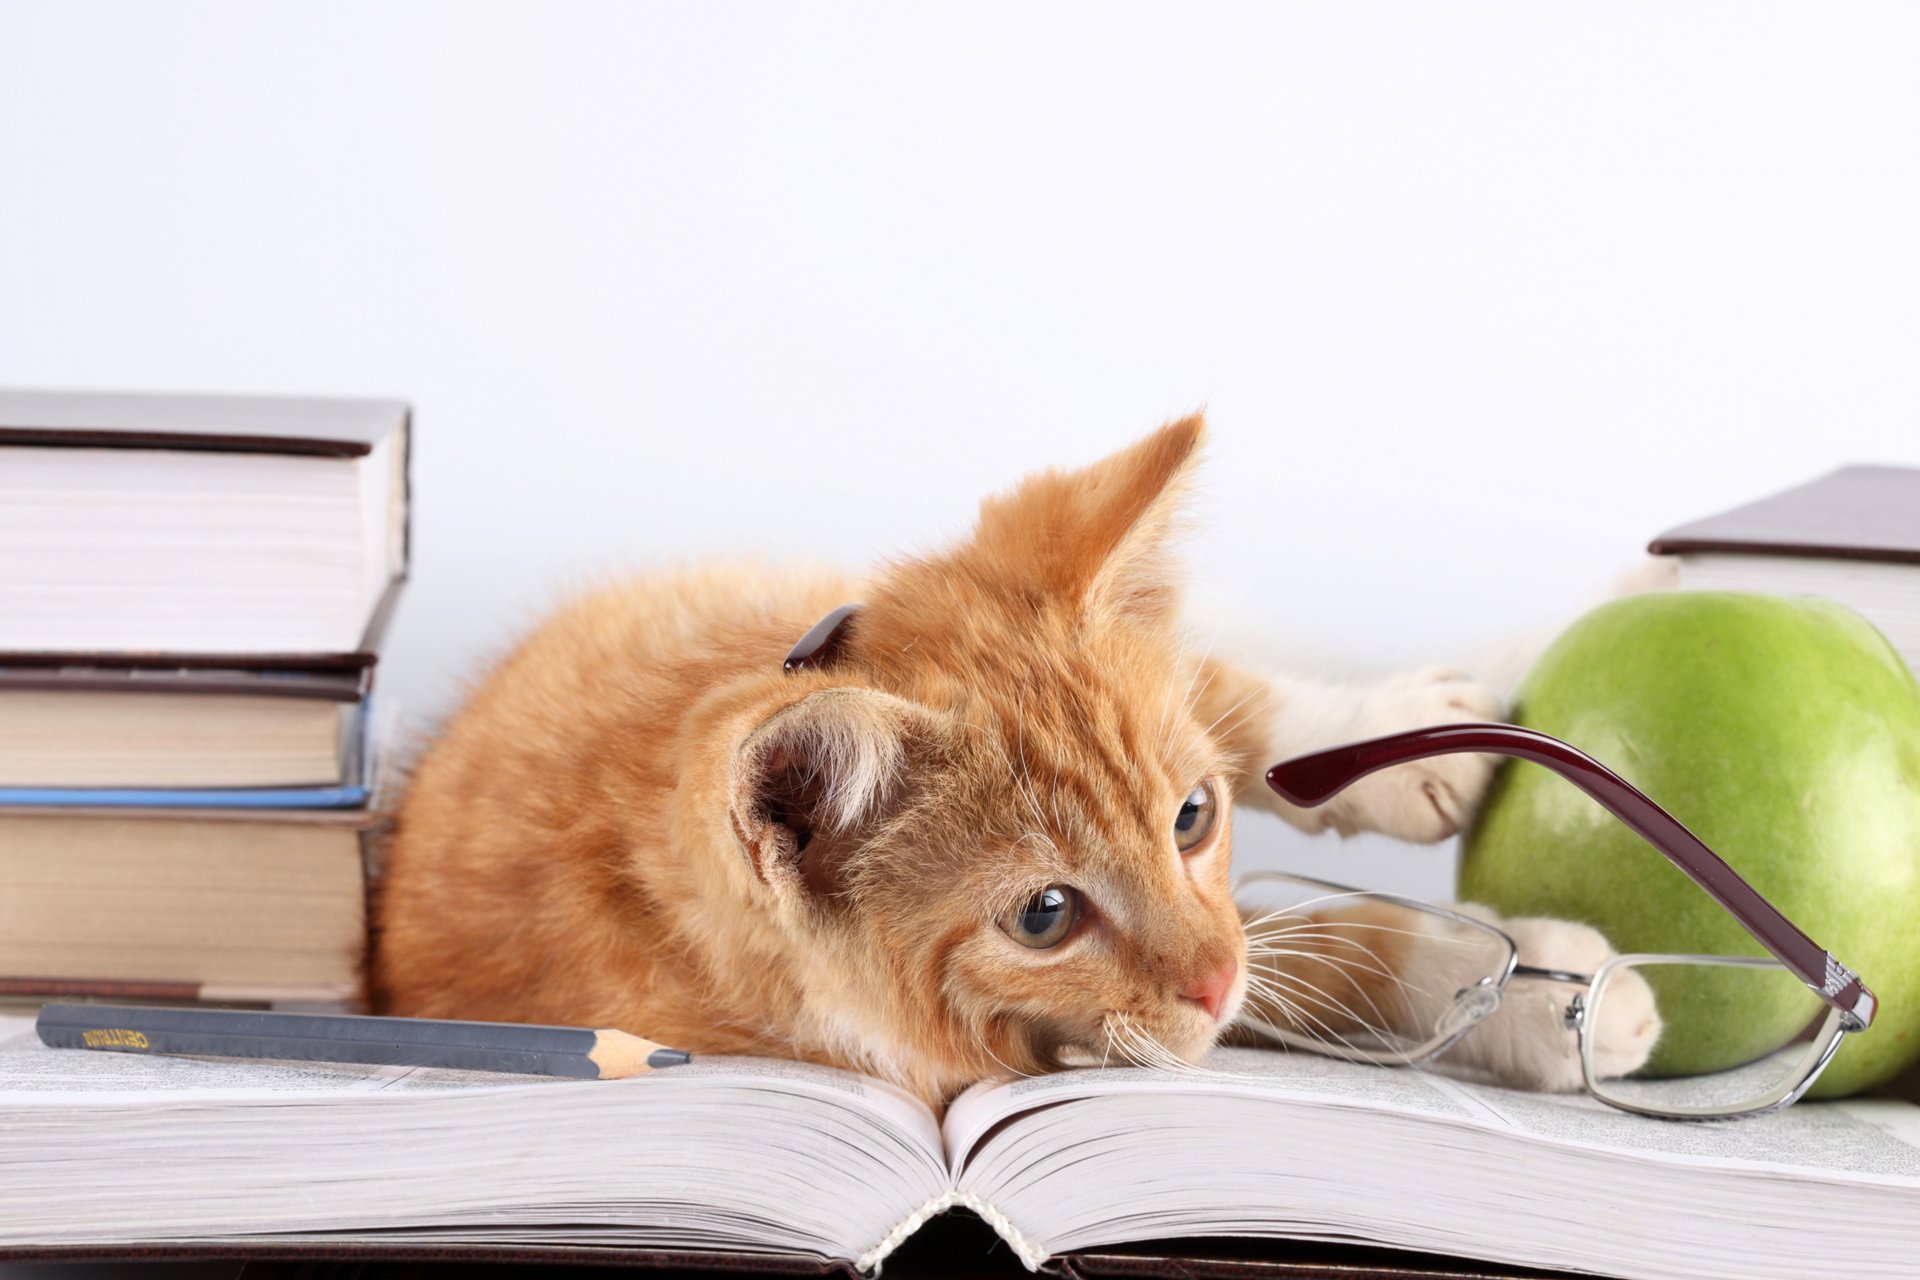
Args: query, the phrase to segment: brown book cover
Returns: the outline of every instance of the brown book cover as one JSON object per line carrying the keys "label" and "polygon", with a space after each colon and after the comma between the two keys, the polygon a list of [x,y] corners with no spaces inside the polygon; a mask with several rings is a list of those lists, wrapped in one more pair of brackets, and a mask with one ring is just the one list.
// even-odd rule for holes
{"label": "brown book cover", "polygon": [[[22,650],[4,651],[4,660],[9,666],[51,668],[95,666],[99,667],[118,666],[148,670],[194,669],[199,670],[224,669],[258,671],[352,672],[370,670],[378,661],[377,651],[371,647],[349,652],[201,653],[118,651],[44,651]],[[398,579],[389,588],[369,630],[369,646],[381,635],[398,593]]]}
{"label": "brown book cover", "polygon": [[1540,1280],[1569,1273],[1511,1268],[1488,1262],[1350,1244],[1252,1239],[1185,1239],[1083,1251],[1058,1258],[1062,1274],[1075,1280],[1362,1280]]}
{"label": "brown book cover", "polygon": [[378,440],[407,423],[408,406],[396,400],[231,395],[0,390],[0,444],[48,446],[154,448],[353,457],[367,455]]}
{"label": "brown book cover", "polygon": [[373,668],[370,664],[334,668],[214,666],[205,661],[173,655],[165,656],[0,654],[0,689],[51,691],[261,696],[352,702],[365,698],[371,689]]}
{"label": "brown book cover", "polygon": [[172,1004],[191,1003],[271,1005],[276,1002],[321,1003],[352,1003],[359,998],[357,983],[318,986],[216,985],[187,981],[153,981],[0,976],[0,1000],[19,1003],[84,1002]]}
{"label": "brown book cover", "polygon": [[[0,1260],[11,1263],[236,1261],[246,1264],[245,1276],[279,1280],[312,1274],[298,1263],[331,1263],[343,1269],[323,1274],[380,1280],[393,1276],[471,1276],[477,1267],[622,1269],[680,1274],[860,1276],[849,1263],[802,1254],[653,1250],[555,1245],[423,1244],[396,1238],[393,1242],[258,1241],[211,1243],[174,1242],[113,1246],[42,1246],[0,1249]],[[1512,1269],[1463,1259],[1358,1246],[1280,1241],[1176,1240],[1152,1246],[1088,1251],[1057,1257],[1058,1274],[1074,1280],[1496,1280],[1547,1280],[1567,1273]],[[903,1253],[888,1261],[884,1274],[897,1280],[919,1277],[1026,1277],[1027,1270],[1009,1255],[985,1258],[975,1248],[957,1249],[945,1240],[918,1254]]]}
{"label": "brown book cover", "polygon": [[1920,468],[1857,465],[1843,467],[1812,481],[1759,500],[1672,529],[1652,540],[1649,552],[1666,555],[1705,552],[1831,558],[1920,564]]}
{"label": "brown book cover", "polygon": [[391,1242],[260,1239],[254,1241],[209,1243],[177,1242],[119,1245],[56,1245],[0,1248],[0,1263],[174,1263],[220,1261],[246,1264],[246,1275],[310,1275],[307,1269],[284,1265],[303,1262],[345,1265],[353,1269],[324,1274],[383,1275],[390,1269],[376,1264],[406,1264],[396,1270],[412,1276],[417,1268],[452,1267],[447,1275],[469,1276],[477,1267],[591,1267],[598,1273],[613,1268],[675,1273],[838,1276],[859,1280],[859,1273],[847,1262],[800,1254],[637,1249],[557,1245],[451,1244],[409,1243],[400,1237]]}

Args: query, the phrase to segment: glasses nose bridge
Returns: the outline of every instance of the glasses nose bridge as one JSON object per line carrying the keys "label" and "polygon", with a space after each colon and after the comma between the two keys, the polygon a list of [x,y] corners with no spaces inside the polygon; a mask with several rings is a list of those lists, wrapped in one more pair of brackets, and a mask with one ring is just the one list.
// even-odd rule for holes
{"label": "glasses nose bridge", "polygon": [[1576,984],[1582,986],[1590,986],[1593,980],[1593,975],[1540,967],[1517,963],[1513,968],[1511,977]]}
{"label": "glasses nose bridge", "polygon": [[1573,992],[1561,1014],[1561,1024],[1568,1032],[1582,1032],[1587,1008],[1587,993],[1592,987],[1594,975],[1516,963],[1510,974],[1510,980],[1532,980],[1558,982],[1575,985],[1583,989]]}

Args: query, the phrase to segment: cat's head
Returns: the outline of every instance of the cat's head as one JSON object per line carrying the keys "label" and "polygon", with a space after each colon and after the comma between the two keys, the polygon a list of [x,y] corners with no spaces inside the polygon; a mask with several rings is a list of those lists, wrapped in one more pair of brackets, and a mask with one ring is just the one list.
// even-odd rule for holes
{"label": "cat's head", "polygon": [[974,537],[946,554],[894,564],[879,576],[825,661],[789,676],[792,695],[742,737],[733,761],[730,815],[755,874],[778,904],[787,928],[802,932],[847,982],[844,1021],[852,1057],[939,1091],[1006,1069],[1035,1072],[1066,1062],[1198,1057],[1237,1011],[1245,986],[1245,943],[1229,891],[1230,763],[1193,708],[1206,676],[1182,647],[1169,539],[1179,498],[1204,430],[1198,417],[1179,421],[1083,471],[1043,473],[984,503]]}

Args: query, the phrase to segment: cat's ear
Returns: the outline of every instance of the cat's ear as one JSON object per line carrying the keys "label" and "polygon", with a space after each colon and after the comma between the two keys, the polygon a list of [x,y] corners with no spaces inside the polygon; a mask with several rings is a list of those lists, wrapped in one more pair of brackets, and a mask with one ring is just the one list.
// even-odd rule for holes
{"label": "cat's ear", "polygon": [[995,574],[1027,580],[1099,619],[1157,625],[1170,621],[1180,596],[1169,544],[1188,474],[1196,462],[1204,434],[1204,419],[1197,413],[1172,423],[1117,453],[1075,472],[1052,471],[1031,477],[1010,494],[983,502],[974,549],[988,558]]}
{"label": "cat's ear", "polygon": [[834,688],[817,691],[779,710],[745,736],[734,753],[729,790],[729,813],[736,836],[757,878],[777,891],[801,893],[827,906],[848,886],[848,858],[897,807],[910,789],[910,770],[942,738],[939,716],[918,704],[869,688]]}

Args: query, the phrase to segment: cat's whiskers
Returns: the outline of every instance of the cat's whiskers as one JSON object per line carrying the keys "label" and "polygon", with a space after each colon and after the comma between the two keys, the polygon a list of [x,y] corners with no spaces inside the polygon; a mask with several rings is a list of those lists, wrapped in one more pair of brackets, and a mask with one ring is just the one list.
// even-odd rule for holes
{"label": "cat's whiskers", "polygon": [[1392,1034],[1386,1015],[1371,998],[1361,991],[1362,998],[1379,1022],[1371,1022],[1344,1001],[1324,990],[1291,975],[1272,975],[1289,984],[1289,990],[1284,992],[1270,980],[1263,982],[1262,993],[1273,998],[1287,1000],[1293,995],[1306,1000],[1331,1014],[1336,1014],[1349,1020],[1355,1027],[1385,1039]]}
{"label": "cat's whiskers", "polygon": [[[1042,825],[1037,808],[1037,802],[1029,788],[1023,788],[1021,774],[1012,757],[1005,750],[1003,742],[987,728],[970,720],[956,720],[959,726],[973,732],[981,743],[995,754],[1017,789],[1028,802],[1029,816],[1036,827]],[[1031,836],[1038,839],[1051,840],[1042,831],[1030,830],[1021,835],[1021,839]]]}
{"label": "cat's whiskers", "polygon": [[[1195,667],[1197,673],[1200,668],[1207,668],[1207,679],[1195,690],[1193,680],[1190,676],[1188,692],[1182,711],[1182,717],[1190,716],[1212,685],[1222,667],[1210,663],[1211,656],[1234,611],[1244,603],[1246,592],[1244,586],[1233,598],[1233,603],[1221,612],[1207,645]],[[1212,737],[1214,729],[1224,717],[1250,697],[1267,691],[1268,686],[1263,683],[1257,686],[1220,716],[1205,731],[1206,736]],[[1182,652],[1191,652],[1190,638],[1183,635]],[[1162,745],[1166,745],[1167,739],[1163,738]]]}
{"label": "cat's whiskers", "polygon": [[1133,1061],[1124,1046],[1120,1045],[1116,1029],[1121,1015],[1116,1012],[1109,1012],[1103,1016],[1101,1025],[1106,1038],[1106,1048],[1102,1058],[1103,1068],[1114,1051],[1118,1049],[1122,1060],[1129,1063]]}
{"label": "cat's whiskers", "polygon": [[[1425,995],[1430,994],[1424,987],[1412,985],[1399,970],[1414,967],[1409,965],[1394,966],[1362,941],[1346,935],[1350,930],[1369,929],[1379,933],[1395,933],[1419,938],[1423,944],[1451,944],[1458,947],[1474,945],[1473,938],[1452,938],[1365,922],[1337,921],[1314,926],[1300,926],[1277,930],[1261,929],[1256,922],[1247,926],[1247,943],[1250,967],[1255,958],[1291,957],[1319,961],[1346,971],[1369,973],[1389,980],[1403,991]],[[1277,945],[1280,941],[1308,945],[1319,943],[1328,948],[1344,948],[1347,954],[1335,954],[1333,950],[1305,951]]]}
{"label": "cat's whiskers", "polygon": [[1157,746],[1163,746],[1166,740],[1167,728],[1170,722],[1173,699],[1174,677],[1167,680],[1163,704],[1163,709],[1155,733],[1155,741]]}
{"label": "cat's whiskers", "polygon": [[[1313,1040],[1324,1048],[1338,1040],[1356,1060],[1369,1060],[1365,1054],[1344,1037],[1311,1012],[1303,1008],[1285,995],[1276,991],[1264,994],[1286,1021],[1293,1023],[1296,1028],[1305,1033],[1304,1038]],[[1323,1034],[1312,1034],[1313,1028],[1306,1026],[1310,1022],[1315,1024]],[[1273,1020],[1265,1019],[1270,1026]]]}
{"label": "cat's whiskers", "polygon": [[1273,954],[1302,954],[1296,947],[1311,948],[1304,953],[1318,959],[1324,955],[1329,961],[1356,956],[1369,960],[1380,960],[1378,953],[1364,943],[1352,938],[1337,934],[1323,934],[1305,931],[1283,933],[1249,934],[1246,940],[1250,949]]}
{"label": "cat's whiskers", "polygon": [[1005,1073],[1016,1078],[1032,1078],[1039,1073],[1017,1069],[1004,1061],[993,1049],[984,1034],[980,1039],[980,1047]]}
{"label": "cat's whiskers", "polygon": [[[1340,890],[1333,892],[1319,895],[1301,900],[1283,909],[1290,915],[1299,916],[1305,909],[1325,903],[1348,899],[1380,900],[1384,895],[1361,890]],[[1302,919],[1313,919],[1303,915]]]}
{"label": "cat's whiskers", "polygon": [[1157,746],[1164,751],[1172,742],[1174,729],[1182,720],[1190,718],[1199,701],[1213,682],[1215,672],[1209,670],[1206,680],[1195,687],[1195,682],[1200,670],[1208,665],[1203,654],[1202,660],[1195,664],[1195,670],[1189,681],[1187,691],[1183,694],[1178,712],[1162,724]]}
{"label": "cat's whiskers", "polygon": [[[1353,1061],[1376,1062],[1381,1051],[1363,1049],[1317,1015],[1277,988],[1267,987],[1261,993],[1297,1024],[1313,1023],[1324,1034],[1316,1037],[1323,1046],[1336,1042],[1348,1051]],[[1383,1034],[1380,1029],[1372,1027],[1349,1010],[1346,1014],[1363,1028],[1376,1034]]]}
{"label": "cat's whiskers", "polygon": [[[1238,699],[1210,723],[1203,731],[1209,737],[1213,736],[1216,729],[1227,716],[1232,714],[1262,691],[1256,689]],[[1228,735],[1242,723],[1260,709],[1256,707],[1237,719],[1223,731],[1221,736]]]}
{"label": "cat's whiskers", "polygon": [[[1283,963],[1261,966],[1258,962],[1294,959],[1324,964],[1341,975],[1384,1023],[1386,1016],[1374,999],[1361,975],[1386,980],[1411,1010],[1414,1004],[1413,997],[1427,994],[1385,963],[1379,955],[1355,940],[1337,936],[1329,939],[1359,952],[1365,959],[1323,951],[1313,951],[1273,945],[1272,935],[1248,938],[1249,980],[1260,979],[1269,983],[1278,980],[1309,989],[1339,1005],[1341,1012],[1371,1030],[1377,1030],[1321,986],[1312,983],[1302,974],[1290,971]],[[1287,941],[1302,940],[1306,931],[1290,931]]]}
{"label": "cat's whiskers", "polygon": [[[1265,958],[1286,957],[1319,961],[1343,970],[1363,972],[1399,981],[1397,970],[1373,949],[1351,939],[1336,937],[1323,939],[1296,936],[1283,939],[1268,937],[1251,937],[1246,940],[1249,954]],[[1308,950],[1278,945],[1280,941],[1312,943],[1317,941],[1339,945],[1347,949],[1344,955],[1331,950]]]}
{"label": "cat's whiskers", "polygon": [[[1181,696],[1179,716],[1172,714],[1172,680],[1167,684],[1168,696],[1164,704],[1160,725],[1155,735],[1156,747],[1163,751],[1170,743],[1172,729],[1179,719],[1189,714],[1198,699],[1211,684],[1215,674],[1209,670],[1207,684],[1202,686],[1199,693],[1195,693],[1194,686],[1202,669],[1207,667],[1211,654],[1225,625],[1224,617],[1216,625],[1205,650],[1194,664],[1186,687]],[[1181,652],[1191,652],[1191,633],[1184,633],[1182,637]]]}
{"label": "cat's whiskers", "polygon": [[[1356,988],[1374,1013],[1381,1018],[1381,1025],[1372,1023],[1329,992],[1308,982],[1299,975],[1276,969],[1255,972],[1249,959],[1249,993],[1271,1001],[1299,1023],[1311,1022],[1350,1051],[1355,1060],[1377,1063],[1384,1057],[1417,1070],[1425,1070],[1424,1062],[1409,1058],[1413,1050],[1385,1048],[1362,1050],[1343,1034],[1305,1008],[1293,997],[1310,998],[1323,1009],[1341,1014],[1363,1029],[1390,1043],[1395,1036],[1378,1006],[1356,982]],[[1411,996],[1434,994],[1425,988],[1412,984],[1397,974],[1386,974],[1408,993],[1408,1013],[1417,1017]],[[1288,982],[1293,994],[1277,986],[1278,982]],[[1323,1045],[1328,1043],[1327,1037],[1318,1037]]]}
{"label": "cat's whiskers", "polygon": [[[1387,979],[1392,985],[1405,1008],[1411,1013],[1416,1007],[1416,997],[1430,994],[1423,988],[1414,985],[1399,975],[1383,968],[1372,968],[1354,963],[1351,969],[1360,973]],[[1257,976],[1270,981],[1285,981],[1297,988],[1305,988],[1339,1004],[1338,998],[1324,987],[1312,982],[1304,975],[1276,965],[1259,970]],[[1387,1016],[1367,988],[1367,984],[1346,967],[1340,967],[1338,972],[1384,1024]],[[1331,958],[1311,953],[1279,950],[1260,953],[1260,958],[1289,957],[1328,961]],[[1371,1030],[1381,1031],[1341,1003],[1341,1009],[1357,1022]],[[1250,977],[1255,976],[1251,954],[1249,963]]]}
{"label": "cat's whiskers", "polygon": [[1245,935],[1267,938],[1291,938],[1295,936],[1318,936],[1322,938],[1343,938],[1362,929],[1368,929],[1374,933],[1394,933],[1427,942],[1445,942],[1454,946],[1466,946],[1479,940],[1465,935],[1453,938],[1419,929],[1403,929],[1398,925],[1380,925],[1364,919],[1318,919],[1304,925],[1291,925],[1285,929],[1267,929],[1257,920],[1241,923]]}
{"label": "cat's whiskers", "polygon": [[1220,1077],[1222,1073],[1191,1062],[1174,1052],[1126,1013],[1115,1011],[1106,1015],[1104,1022],[1110,1046],[1118,1051],[1123,1059],[1139,1067],[1187,1076]]}
{"label": "cat's whiskers", "polygon": [[1423,941],[1459,946],[1484,944],[1483,940],[1467,935],[1452,937],[1421,930],[1357,920],[1339,919],[1322,919],[1280,930],[1264,930],[1262,923],[1266,918],[1243,922],[1243,930],[1250,934],[1257,929],[1262,929],[1261,937],[1305,935],[1317,931],[1328,938],[1344,936],[1330,931],[1335,929],[1346,931],[1368,930],[1378,933],[1388,933],[1417,938]]}
{"label": "cat's whiskers", "polygon": [[1118,1043],[1124,1058],[1134,1066],[1151,1070],[1166,1070],[1165,1062],[1155,1051],[1157,1046],[1149,1041],[1142,1030],[1127,1015],[1121,1014],[1120,1021],[1121,1036]]}
{"label": "cat's whiskers", "polygon": [[[1363,986],[1366,978],[1380,979],[1402,990],[1417,990],[1404,978],[1387,968],[1366,964],[1360,961],[1318,953],[1284,949],[1263,948],[1257,951],[1250,951],[1250,959],[1282,961],[1289,959],[1323,962],[1328,968],[1356,986]],[[1282,963],[1268,966],[1267,973],[1287,972],[1289,977],[1299,980],[1302,975],[1296,971],[1300,966],[1287,966]]]}
{"label": "cat's whiskers", "polygon": [[[1182,697],[1179,717],[1169,718],[1164,716],[1158,738],[1159,745],[1163,750],[1170,743],[1172,726],[1182,719],[1188,718],[1211,687],[1220,670],[1210,663],[1211,655],[1226,624],[1224,615],[1210,637],[1206,648],[1194,664],[1187,688]],[[1255,688],[1228,709],[1228,714],[1260,690]],[[1207,670],[1206,680],[1195,687],[1201,669]],[[1190,643],[1183,637],[1183,651],[1190,652]],[[1209,737],[1214,726],[1210,725],[1204,733]],[[1226,713],[1215,718],[1215,726]]]}
{"label": "cat's whiskers", "polygon": [[[1411,1015],[1424,991],[1395,970],[1364,940],[1351,935],[1359,930],[1428,938],[1426,933],[1364,921],[1329,920],[1312,917],[1294,908],[1273,910],[1244,922],[1247,948],[1249,1004],[1266,1004],[1321,1043],[1339,1043],[1357,1057],[1368,1056],[1346,1034],[1313,1010],[1318,1009],[1390,1043],[1392,1020],[1369,989],[1371,979],[1384,980]],[[1286,965],[1288,960],[1322,964],[1342,977],[1366,1011]],[[1321,902],[1354,895],[1333,894],[1312,901]]]}
{"label": "cat's whiskers", "polygon": [[1103,1016],[1103,1025],[1106,1031],[1110,1048],[1117,1050],[1124,1061],[1133,1066],[1143,1067],[1149,1064],[1142,1060],[1134,1040],[1134,1029],[1128,1015],[1119,1011],[1112,1011]]}

